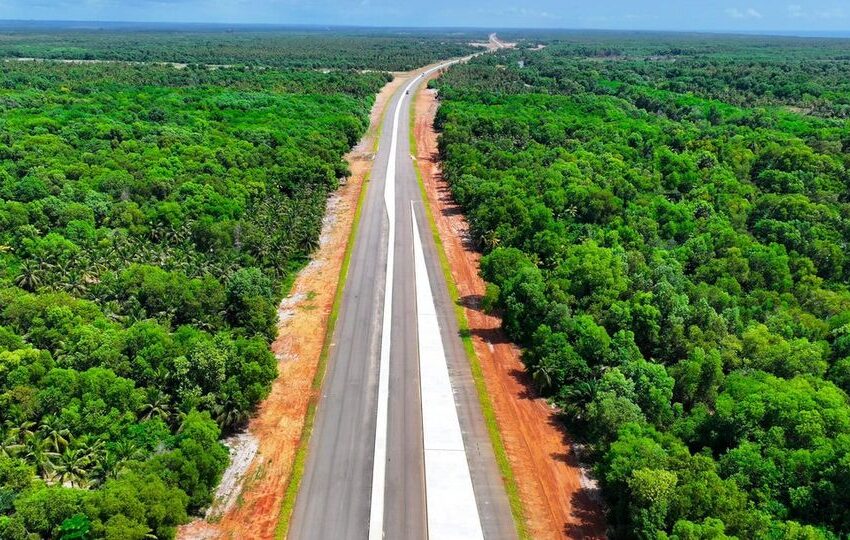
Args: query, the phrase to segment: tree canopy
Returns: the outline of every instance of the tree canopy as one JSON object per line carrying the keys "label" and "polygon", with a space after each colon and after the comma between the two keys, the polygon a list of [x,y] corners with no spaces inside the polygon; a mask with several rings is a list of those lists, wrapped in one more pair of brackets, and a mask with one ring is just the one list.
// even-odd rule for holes
{"label": "tree canopy", "polygon": [[484,252],[480,271],[489,284],[485,305],[502,313],[505,332],[524,347],[523,359],[539,393],[557,405],[570,429],[586,443],[610,511],[610,532],[616,538],[843,538],[850,534],[850,346],[850,257],[850,206],[845,42],[751,38],[580,35],[545,39],[546,48],[523,46],[456,66],[435,83],[443,101],[437,117],[444,174],[470,222],[472,238]]}
{"label": "tree canopy", "polygon": [[343,156],[364,132],[375,92],[388,80],[388,74],[228,68],[178,68],[162,65],[22,63],[0,65],[0,406],[0,538],[122,539],[171,538],[188,515],[205,509],[230,458],[219,437],[243,427],[277,375],[277,363],[268,346],[276,334],[277,306],[288,280],[316,247],[327,195],[349,171]]}

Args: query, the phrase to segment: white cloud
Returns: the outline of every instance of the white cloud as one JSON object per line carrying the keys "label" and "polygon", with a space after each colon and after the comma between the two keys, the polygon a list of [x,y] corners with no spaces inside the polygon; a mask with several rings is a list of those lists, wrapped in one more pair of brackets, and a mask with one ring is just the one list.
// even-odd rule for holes
{"label": "white cloud", "polygon": [[762,14],[754,8],[750,7],[743,10],[738,8],[729,8],[724,11],[730,17],[737,19],[759,19],[764,18]]}
{"label": "white cloud", "polygon": [[840,7],[829,8],[825,9],[817,9],[813,10],[805,9],[799,4],[789,4],[787,7],[788,16],[793,19],[802,19],[815,20],[819,19],[823,20],[836,19],[843,19],[847,17],[847,12]]}
{"label": "white cloud", "polygon": [[475,12],[485,15],[495,15],[501,17],[507,17],[512,19],[519,18],[532,20],[536,19],[545,20],[561,20],[563,16],[547,11],[533,9],[522,7],[510,7],[505,9],[493,8],[487,8],[479,7]]}

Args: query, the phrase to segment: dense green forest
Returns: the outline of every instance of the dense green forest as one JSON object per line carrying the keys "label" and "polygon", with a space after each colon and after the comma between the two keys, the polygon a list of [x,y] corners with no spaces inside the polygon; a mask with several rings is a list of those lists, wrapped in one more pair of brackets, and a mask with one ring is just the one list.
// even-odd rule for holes
{"label": "dense green forest", "polygon": [[[515,92],[525,83],[532,85],[534,92],[572,94],[582,91],[611,94],[614,90],[662,90],[716,100],[745,108],[785,104],[792,112],[837,117],[850,117],[850,81],[845,75],[850,68],[850,40],[764,37],[726,37],[673,34],[616,34],[600,32],[577,34],[541,51],[517,52],[510,61],[521,61],[530,69],[516,70],[501,74],[498,89],[483,80],[479,82],[481,89]],[[537,43],[526,38],[525,44]]]}
{"label": "dense green forest", "polygon": [[268,347],[276,332],[276,307],[289,278],[316,245],[327,195],[348,172],[343,156],[364,132],[375,93],[390,77],[382,73],[176,68],[161,66],[11,62],[0,65],[0,538],[170,538],[188,515],[205,507],[229,457],[219,437],[241,427],[274,380],[278,366]]}
{"label": "dense green forest", "polygon": [[534,51],[530,40],[522,49],[485,56],[451,70],[437,82],[443,101],[437,118],[445,175],[470,221],[473,239],[485,253],[480,270],[489,284],[483,306],[501,312],[507,334],[524,347],[523,359],[538,391],[558,405],[571,432],[586,444],[609,510],[610,534],[617,538],[666,539],[830,539],[850,536],[850,335],[850,127],[848,123],[850,43],[844,41],[749,38],[590,35],[569,37]]}
{"label": "dense green forest", "polygon": [[477,50],[467,44],[473,40],[487,40],[487,32],[445,32],[423,29],[406,31],[400,30],[356,29],[327,31],[300,29],[241,29],[237,30],[187,27],[176,29],[151,29],[129,30],[68,28],[46,31],[42,28],[0,28],[0,58],[36,58],[148,62],[152,61],[201,64],[263,66],[314,69],[369,69],[395,71],[409,70],[446,58],[466,55]]}

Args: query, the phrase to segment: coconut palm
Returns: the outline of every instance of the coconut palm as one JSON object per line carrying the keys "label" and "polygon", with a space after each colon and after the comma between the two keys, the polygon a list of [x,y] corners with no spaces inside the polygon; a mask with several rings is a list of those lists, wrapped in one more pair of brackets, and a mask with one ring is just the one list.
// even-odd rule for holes
{"label": "coconut palm", "polygon": [[31,421],[27,421],[16,424],[7,424],[8,428],[6,433],[8,437],[12,438],[15,442],[23,444],[25,443],[27,439],[35,434],[36,426],[35,422]]}
{"label": "coconut palm", "polygon": [[53,271],[48,274],[51,282],[51,287],[55,289],[67,290],[72,284],[74,277],[70,265],[66,263],[59,263],[54,266]]}
{"label": "coconut palm", "polygon": [[149,391],[146,402],[141,409],[142,418],[146,420],[153,418],[159,418],[163,420],[168,420],[172,412],[170,401],[168,396],[160,390],[156,389],[152,391]]}
{"label": "coconut palm", "polygon": [[63,282],[62,289],[71,294],[78,297],[84,297],[88,290],[89,285],[80,272],[74,272],[69,277],[68,281]]}
{"label": "coconut palm", "polygon": [[52,480],[59,485],[69,485],[72,487],[83,487],[86,483],[86,479],[88,475],[88,468],[91,463],[91,458],[86,448],[67,448],[58,458],[52,468]]}
{"label": "coconut palm", "polygon": [[575,383],[566,388],[564,392],[564,401],[565,413],[569,415],[578,417],[585,408],[585,406],[595,398],[598,388],[598,382],[595,378]]}
{"label": "coconut palm", "polygon": [[142,321],[148,318],[148,314],[137,298],[133,297],[126,303],[124,311],[127,320],[132,323]]}
{"label": "coconut palm", "polygon": [[92,463],[107,451],[105,441],[102,439],[96,439],[94,442],[83,444],[77,441],[76,447],[81,449],[87,453]]}
{"label": "coconut palm", "polygon": [[104,314],[110,321],[122,323],[127,320],[127,316],[122,314],[122,309],[120,303],[114,300],[110,300],[102,304]]}
{"label": "coconut palm", "polygon": [[598,390],[599,383],[598,379],[588,379],[573,385],[569,395],[573,395],[578,396],[582,399],[584,403],[588,403],[594,399]]}
{"label": "coconut palm", "polygon": [[44,273],[38,264],[30,260],[24,260],[19,267],[19,272],[14,281],[17,286],[28,291],[34,291],[43,284],[44,277]]}
{"label": "coconut palm", "polygon": [[57,452],[53,451],[51,443],[37,432],[28,438],[24,446],[23,452],[23,456],[27,461],[35,466],[37,473],[44,478],[53,468],[53,462],[59,455]]}
{"label": "coconut palm", "polygon": [[25,447],[22,444],[18,443],[15,439],[7,434],[3,434],[0,438],[0,456],[7,458],[17,457]]}
{"label": "coconut palm", "polygon": [[123,440],[117,443],[112,450],[107,449],[92,456],[91,461],[92,465],[89,471],[87,479],[89,486],[94,487],[98,486],[111,479],[117,478],[120,473],[126,466],[129,461],[139,459],[143,457],[143,452],[133,441]]}
{"label": "coconut palm", "polygon": [[233,401],[229,399],[224,403],[218,404],[214,408],[215,419],[223,431],[229,431],[242,426],[249,420],[250,414],[245,410],[240,407]]}
{"label": "coconut palm", "polygon": [[552,387],[553,380],[552,375],[551,367],[543,363],[539,363],[534,369],[532,374],[532,378],[536,386],[541,393],[546,394]]}
{"label": "coconut palm", "polygon": [[123,462],[141,459],[144,453],[142,449],[133,441],[124,439],[116,443],[112,452],[118,460]]}
{"label": "coconut palm", "polygon": [[109,480],[116,478],[121,468],[118,460],[114,453],[106,451],[95,460],[88,474],[87,479],[89,486],[94,488],[100,486]]}
{"label": "coconut palm", "polygon": [[48,416],[43,419],[38,431],[49,441],[56,452],[61,452],[68,447],[71,437],[70,431],[66,428],[59,418],[54,416]]}
{"label": "coconut palm", "polygon": [[178,412],[171,417],[171,423],[172,427],[176,426],[176,433],[182,433],[185,426],[185,421],[187,417],[187,413],[183,411],[176,411]]}

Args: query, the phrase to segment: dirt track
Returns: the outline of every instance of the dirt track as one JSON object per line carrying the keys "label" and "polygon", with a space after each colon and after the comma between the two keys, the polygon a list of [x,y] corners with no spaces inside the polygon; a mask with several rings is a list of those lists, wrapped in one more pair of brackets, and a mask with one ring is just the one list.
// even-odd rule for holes
{"label": "dirt track", "polygon": [[371,169],[376,130],[387,101],[402,81],[397,77],[378,94],[373,110],[369,132],[346,157],[353,175],[329,200],[321,234],[320,246],[307,266],[298,274],[289,297],[283,301],[279,309],[279,337],[271,346],[279,361],[279,376],[273,384],[270,394],[250,423],[248,432],[258,440],[259,448],[245,475],[245,481],[234,486],[239,492],[235,498],[230,494],[218,494],[217,499],[232,498],[236,503],[222,511],[221,518],[212,523],[200,519],[180,528],[178,539],[269,539],[274,537],[286,484],[290,474],[313,390],[311,386],[317,369],[347,243],[361,189]]}
{"label": "dirt track", "polygon": [[489,394],[492,400],[508,456],[518,484],[526,515],[530,537],[536,539],[565,538],[605,538],[604,514],[597,501],[598,491],[579,465],[570,438],[545,400],[535,396],[528,376],[520,359],[520,350],[508,341],[500,329],[500,319],[483,313],[478,307],[486,286],[478,273],[479,254],[468,240],[468,225],[440,173],[437,152],[437,136],[432,127],[438,104],[435,92],[427,89],[417,97],[415,131],[417,142],[417,160],[422,171],[430,204],[465,310],[474,341],[475,350],[481,362]]}

